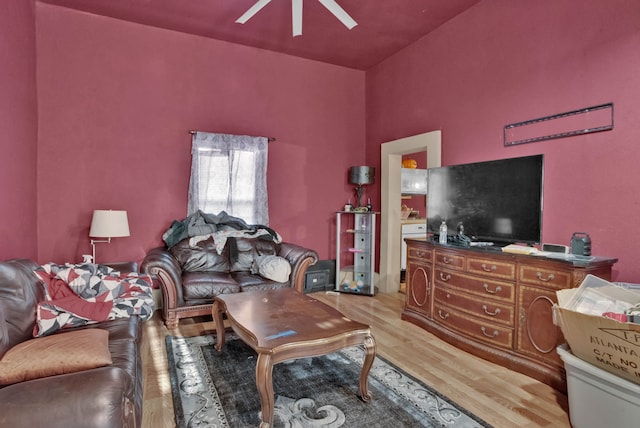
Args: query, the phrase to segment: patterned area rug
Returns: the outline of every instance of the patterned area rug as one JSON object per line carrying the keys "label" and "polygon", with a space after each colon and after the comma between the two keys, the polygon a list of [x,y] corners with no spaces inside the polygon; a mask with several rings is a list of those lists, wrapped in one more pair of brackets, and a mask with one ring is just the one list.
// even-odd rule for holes
{"label": "patterned area rug", "polygon": [[[294,360],[275,365],[273,371],[274,390],[276,395],[274,426],[295,428],[318,427],[452,427],[460,428],[491,427],[487,423],[378,356],[369,375],[369,389],[373,397],[368,404],[358,399],[358,385],[364,351],[357,346],[324,356]],[[203,427],[254,427],[259,425],[260,399],[255,383],[255,368],[257,356],[253,350],[232,334],[227,334],[224,349],[219,354],[214,348],[215,334],[187,338],[167,336],[166,343],[177,428]]]}

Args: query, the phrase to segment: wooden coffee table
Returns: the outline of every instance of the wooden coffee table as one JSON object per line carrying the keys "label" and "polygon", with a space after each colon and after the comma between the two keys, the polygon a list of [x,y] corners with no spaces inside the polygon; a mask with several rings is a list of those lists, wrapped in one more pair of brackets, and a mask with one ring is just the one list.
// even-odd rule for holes
{"label": "wooden coffee table", "polygon": [[234,332],[258,354],[256,368],[256,381],[261,401],[261,428],[272,426],[274,413],[274,394],[272,378],[273,365],[291,359],[324,355],[350,346],[359,345],[364,346],[365,356],[359,382],[360,398],[366,402],[370,400],[371,396],[368,390],[368,375],[374,360],[376,351],[375,341],[369,326],[349,319],[335,309],[309,296],[290,288],[283,289],[219,295],[215,299],[212,311],[217,330],[216,350],[221,351],[225,342],[225,333],[223,325],[223,313],[225,313]]}

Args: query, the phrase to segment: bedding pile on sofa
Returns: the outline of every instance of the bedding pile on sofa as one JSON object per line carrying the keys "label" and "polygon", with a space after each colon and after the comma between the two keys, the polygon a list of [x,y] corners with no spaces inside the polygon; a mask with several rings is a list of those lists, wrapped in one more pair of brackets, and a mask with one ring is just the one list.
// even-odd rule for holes
{"label": "bedding pile on sofa", "polygon": [[33,336],[43,336],[65,327],[74,327],[109,320],[137,315],[146,320],[153,316],[154,304],[152,296],[151,278],[147,275],[140,275],[134,272],[124,275],[112,268],[104,265],[88,264],[70,264],[60,265],[49,263],[39,267],[35,272],[44,283],[45,300],[37,303],[37,322]]}

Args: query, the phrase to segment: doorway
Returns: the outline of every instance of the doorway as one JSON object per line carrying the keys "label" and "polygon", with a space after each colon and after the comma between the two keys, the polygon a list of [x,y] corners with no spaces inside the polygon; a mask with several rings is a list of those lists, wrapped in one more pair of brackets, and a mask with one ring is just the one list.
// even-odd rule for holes
{"label": "doorway", "polygon": [[380,273],[378,285],[379,291],[385,293],[399,292],[400,286],[401,246],[400,236],[401,232],[400,224],[401,214],[400,171],[402,159],[402,155],[423,151],[427,151],[427,168],[441,166],[441,131],[437,130],[384,143],[381,146],[381,215],[380,238]]}

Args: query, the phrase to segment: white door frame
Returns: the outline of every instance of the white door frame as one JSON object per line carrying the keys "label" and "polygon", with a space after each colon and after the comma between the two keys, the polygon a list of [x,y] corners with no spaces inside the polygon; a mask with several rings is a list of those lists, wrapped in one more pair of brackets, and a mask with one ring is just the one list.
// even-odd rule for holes
{"label": "white door frame", "polygon": [[384,143],[381,146],[381,194],[380,275],[378,285],[379,291],[384,293],[399,292],[400,278],[401,228],[400,224],[401,216],[401,171],[402,155],[423,151],[427,151],[427,168],[441,166],[441,131],[437,130]]}

